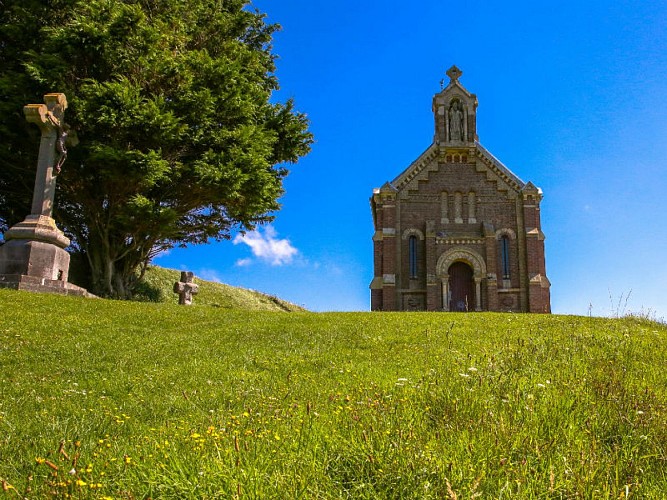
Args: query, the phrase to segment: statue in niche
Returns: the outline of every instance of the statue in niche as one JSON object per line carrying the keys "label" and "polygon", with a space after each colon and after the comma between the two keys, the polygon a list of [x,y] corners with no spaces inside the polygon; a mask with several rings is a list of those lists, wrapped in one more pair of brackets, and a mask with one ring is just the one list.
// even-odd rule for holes
{"label": "statue in niche", "polygon": [[464,118],[461,101],[457,100],[454,100],[451,105],[449,111],[449,124],[450,140],[455,141],[463,141]]}

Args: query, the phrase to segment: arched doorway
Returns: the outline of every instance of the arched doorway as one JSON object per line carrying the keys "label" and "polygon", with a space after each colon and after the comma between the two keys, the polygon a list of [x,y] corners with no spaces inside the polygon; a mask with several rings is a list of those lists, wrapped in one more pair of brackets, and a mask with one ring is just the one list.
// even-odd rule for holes
{"label": "arched doorway", "polygon": [[449,282],[449,290],[450,294],[449,311],[460,312],[465,312],[475,310],[475,286],[473,269],[469,265],[464,262],[459,261],[454,263],[448,268]]}
{"label": "arched doorway", "polygon": [[[475,251],[467,247],[459,246],[448,250],[439,257],[436,266],[436,272],[442,283],[442,307],[444,311],[466,310],[471,311],[482,311],[482,283],[486,275],[486,265],[484,259]],[[460,283],[456,297],[452,296],[450,272],[456,273],[459,267],[458,273],[465,274],[457,280],[456,276],[453,281],[455,286]],[[459,306],[461,298],[464,305],[462,309],[453,306]],[[465,305],[467,296],[467,310]],[[467,287],[473,287],[472,291]],[[455,263],[460,265],[455,267]]]}

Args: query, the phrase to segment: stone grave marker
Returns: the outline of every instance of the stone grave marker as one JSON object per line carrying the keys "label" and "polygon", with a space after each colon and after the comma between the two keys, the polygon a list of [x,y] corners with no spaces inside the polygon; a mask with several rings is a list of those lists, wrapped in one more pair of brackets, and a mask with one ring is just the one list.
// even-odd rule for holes
{"label": "stone grave marker", "polygon": [[179,295],[179,305],[191,305],[193,300],[193,296],[198,293],[198,284],[193,283],[194,273],[187,271],[181,271],[180,281],[174,283],[173,291]]}

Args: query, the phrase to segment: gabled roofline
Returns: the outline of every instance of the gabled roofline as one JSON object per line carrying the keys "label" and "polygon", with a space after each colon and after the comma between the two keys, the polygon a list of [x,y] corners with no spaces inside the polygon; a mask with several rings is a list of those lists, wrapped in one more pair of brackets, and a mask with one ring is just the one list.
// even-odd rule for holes
{"label": "gabled roofline", "polygon": [[521,190],[527,184],[522,180],[507,167],[491,153],[485,148],[476,140],[475,144],[479,151],[483,153],[493,164],[494,166],[518,185]]}
{"label": "gabled roofline", "polygon": [[[437,157],[440,148],[438,144],[432,143],[423,153],[395,178],[388,184],[393,188],[399,190],[429,165],[434,158]],[[480,156],[487,160],[487,164],[502,178],[515,187],[520,192],[527,184],[515,174],[476,140],[474,145]]]}
{"label": "gabled roofline", "polygon": [[401,189],[405,183],[406,183],[419,173],[433,157],[437,156],[438,150],[438,146],[433,142],[427,149],[391,182],[391,185],[397,189]]}
{"label": "gabled roofline", "polygon": [[448,85],[435,95],[434,98],[440,95],[443,95],[451,89],[455,87],[464,93],[468,97],[476,101],[476,95],[470,92],[457,80],[451,80]]}

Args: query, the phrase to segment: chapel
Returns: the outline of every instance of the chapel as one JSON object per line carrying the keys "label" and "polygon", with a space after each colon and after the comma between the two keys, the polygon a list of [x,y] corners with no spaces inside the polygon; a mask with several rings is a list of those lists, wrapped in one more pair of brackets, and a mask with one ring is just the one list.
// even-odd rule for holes
{"label": "chapel", "polygon": [[540,204],[543,192],[531,182],[524,182],[479,143],[476,126],[477,97],[466,90],[459,81],[462,73],[455,65],[446,72],[450,82],[432,98],[435,128],[434,141],[418,158],[393,180],[374,190],[370,201],[374,228],[374,275],[371,285],[371,309],[375,311],[490,311],[550,313],[550,283],[546,275],[544,237],[540,222]]}

